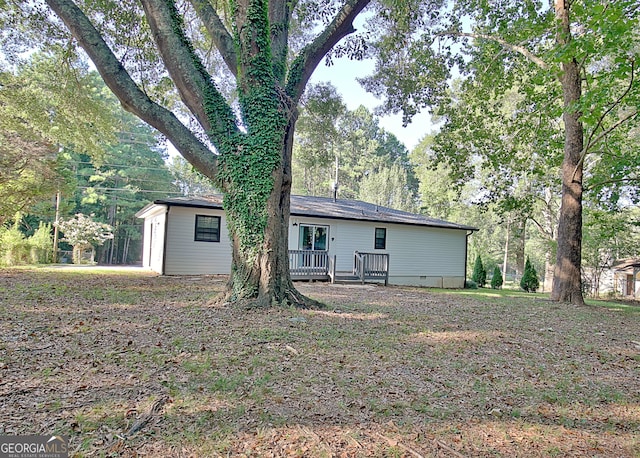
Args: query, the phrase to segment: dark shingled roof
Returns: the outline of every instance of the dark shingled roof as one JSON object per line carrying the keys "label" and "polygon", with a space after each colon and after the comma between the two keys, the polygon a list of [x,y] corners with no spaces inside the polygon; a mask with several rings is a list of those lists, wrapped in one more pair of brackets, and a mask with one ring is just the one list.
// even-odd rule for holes
{"label": "dark shingled roof", "polygon": [[[300,216],[377,222],[413,225],[475,231],[477,228],[433,218],[427,216],[410,213],[355,200],[334,199],[325,197],[301,196],[291,195],[291,216]],[[155,200],[153,204],[188,207],[222,209],[222,195],[212,195],[195,198],[186,197],[161,199]],[[137,213],[141,214],[149,206]]]}

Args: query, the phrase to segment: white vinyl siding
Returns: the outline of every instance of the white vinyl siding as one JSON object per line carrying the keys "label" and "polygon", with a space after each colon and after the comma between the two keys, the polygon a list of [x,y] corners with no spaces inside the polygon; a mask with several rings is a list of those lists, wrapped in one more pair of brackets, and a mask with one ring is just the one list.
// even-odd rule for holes
{"label": "white vinyl siding", "polygon": [[[390,275],[405,276],[415,275],[426,276],[464,276],[465,270],[465,254],[466,232],[461,230],[452,230],[436,228],[405,226],[399,231],[394,227],[390,227],[387,233],[387,247],[391,257]],[[393,258],[397,258],[402,261],[394,265]]]}
{"label": "white vinyl siding", "polygon": [[[303,217],[294,215],[290,218],[289,237],[289,250],[297,250],[300,246],[301,227],[310,226],[326,228],[326,248],[330,257],[336,256],[336,271],[341,272],[351,272],[354,265],[354,251],[389,254],[389,284],[460,288],[464,287],[467,230],[439,228],[424,226],[390,223]],[[166,206],[156,206],[148,209],[143,215],[145,219],[145,235],[143,249],[143,264],[157,272],[172,275],[229,274],[231,262],[231,243],[226,225],[226,219],[223,210],[196,207],[170,206],[168,212]],[[196,215],[203,215],[220,217],[220,243],[199,242],[194,240]],[[376,228],[386,230],[385,249],[375,249],[375,238]]]}
{"label": "white vinyl siding", "polygon": [[158,273],[162,273],[164,252],[165,223],[166,219],[166,207],[162,206],[158,206],[145,215],[143,232],[144,230],[142,257],[142,261],[143,267],[148,268]]}
{"label": "white vinyl siding", "polygon": [[[389,283],[394,284],[433,286],[464,287],[465,274],[466,231],[407,225],[314,218],[291,216],[291,223],[321,225],[330,225],[328,248],[330,257],[336,255],[336,271],[352,271],[354,252],[385,253],[389,254]],[[374,248],[376,228],[386,228],[386,246],[384,250]],[[289,237],[289,249],[298,249],[298,226],[290,226]]]}
{"label": "white vinyl siding", "polygon": [[[230,274],[231,258],[231,243],[229,239],[224,212],[220,210],[172,206],[171,205],[167,219],[168,225],[166,251],[165,270],[164,274],[169,275],[226,274]],[[194,234],[196,221],[195,214],[221,217],[220,243],[203,242],[194,240]]]}

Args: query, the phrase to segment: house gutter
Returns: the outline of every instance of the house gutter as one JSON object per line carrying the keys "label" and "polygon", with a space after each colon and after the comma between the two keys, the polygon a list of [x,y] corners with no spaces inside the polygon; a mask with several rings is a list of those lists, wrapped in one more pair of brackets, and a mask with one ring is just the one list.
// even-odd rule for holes
{"label": "house gutter", "polygon": [[478,230],[479,229],[473,229],[467,231],[465,239],[465,247],[464,266],[464,270],[463,275],[464,281],[463,286],[463,290],[466,284],[466,275],[468,264],[468,240],[469,236],[473,234],[474,232]]}

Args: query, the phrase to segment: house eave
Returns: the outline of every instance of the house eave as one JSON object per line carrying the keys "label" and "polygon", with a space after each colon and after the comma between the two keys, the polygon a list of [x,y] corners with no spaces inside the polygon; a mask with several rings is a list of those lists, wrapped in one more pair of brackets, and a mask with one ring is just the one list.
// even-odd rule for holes
{"label": "house eave", "polygon": [[[429,221],[424,216],[406,212],[402,212],[364,202],[347,200],[343,201],[332,201],[322,202],[317,198],[298,196],[292,196],[292,202],[290,212],[290,217],[305,218],[312,218],[351,221],[371,222],[383,225],[402,225],[466,231],[472,233],[479,230],[474,227],[435,219]],[[148,205],[135,214],[140,218],[144,217],[154,205],[209,209],[223,210],[222,200],[219,195],[211,198],[185,199],[159,199]],[[306,199],[311,206],[308,211],[300,210],[295,207],[305,207],[302,202]],[[336,204],[342,208],[328,209],[323,204],[329,205]],[[361,216],[354,210],[360,206]],[[351,212],[344,211],[347,207]]]}
{"label": "house eave", "polygon": [[349,221],[357,221],[377,223],[381,225],[392,225],[397,224],[410,226],[427,227],[477,232],[479,229],[467,226],[458,225],[454,225],[455,223],[451,225],[432,223],[390,221],[381,219],[376,219],[372,217],[365,217],[359,218],[355,216],[351,217],[312,214],[301,212],[295,212],[291,211],[289,215],[301,218],[310,218],[325,219]]}

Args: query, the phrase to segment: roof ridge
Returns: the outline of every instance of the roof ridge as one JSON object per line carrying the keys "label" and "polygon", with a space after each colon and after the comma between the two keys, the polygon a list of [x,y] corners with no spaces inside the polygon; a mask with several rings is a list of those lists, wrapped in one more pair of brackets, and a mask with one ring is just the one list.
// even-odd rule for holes
{"label": "roof ridge", "polygon": [[[472,231],[479,230],[474,227],[431,217],[427,215],[414,213],[356,199],[335,199],[331,197],[319,196],[304,196],[292,194],[290,212],[291,216],[364,221],[376,222],[382,224],[401,224],[443,228]],[[164,205],[180,205],[188,207],[222,209],[222,194],[209,194],[211,195],[193,197],[185,196],[156,200],[153,204]]]}

